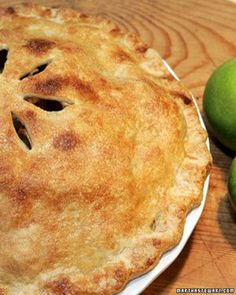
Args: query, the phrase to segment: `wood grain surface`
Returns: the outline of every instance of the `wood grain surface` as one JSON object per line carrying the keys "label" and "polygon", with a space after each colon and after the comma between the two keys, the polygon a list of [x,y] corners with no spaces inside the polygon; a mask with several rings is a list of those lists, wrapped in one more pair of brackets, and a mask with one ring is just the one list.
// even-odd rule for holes
{"label": "wood grain surface", "polygon": [[[132,0],[93,0],[67,1],[28,1],[53,6],[69,6],[80,10],[88,14],[99,14],[108,17],[120,25],[123,30],[136,31],[142,38],[147,43],[158,50],[161,55],[169,64],[192,92],[202,111],[202,96],[207,79],[215,68],[226,60],[236,56],[236,1],[218,0],[172,0],[168,1],[162,0],[142,0],[138,1]],[[202,287],[236,287],[236,215],[231,208],[227,198],[227,182],[228,170],[234,154],[226,150],[211,137],[211,149],[214,161],[211,178],[209,192],[204,212],[192,236],[182,252],[175,262],[142,293],[146,295],[152,295],[156,294],[169,295],[176,293],[176,288],[185,287],[191,288]],[[0,5],[7,6],[23,1],[0,1]]]}

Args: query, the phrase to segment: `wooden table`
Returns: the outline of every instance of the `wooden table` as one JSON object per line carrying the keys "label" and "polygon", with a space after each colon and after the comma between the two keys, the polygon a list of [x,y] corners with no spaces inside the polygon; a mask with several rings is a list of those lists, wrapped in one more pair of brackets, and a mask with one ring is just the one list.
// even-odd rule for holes
{"label": "wooden table", "polygon": [[[146,42],[158,50],[161,55],[168,62],[178,75],[193,93],[202,110],[202,98],[204,87],[209,76],[215,68],[226,60],[236,56],[236,0],[229,1],[225,0],[172,0],[168,1],[162,0],[111,0],[47,1],[29,1],[49,5],[60,5],[69,6],[80,10],[88,14],[102,14],[116,22],[125,30],[134,31],[141,35]],[[227,180],[228,170],[234,154],[224,149],[216,142],[211,139],[211,149],[214,161],[209,192],[204,212],[192,236],[181,254],[171,266],[143,292],[144,295],[161,294],[166,295],[175,293],[176,288],[183,287],[236,287],[236,214],[232,211],[227,198]],[[0,4],[5,6],[21,2],[21,1],[0,0]]]}

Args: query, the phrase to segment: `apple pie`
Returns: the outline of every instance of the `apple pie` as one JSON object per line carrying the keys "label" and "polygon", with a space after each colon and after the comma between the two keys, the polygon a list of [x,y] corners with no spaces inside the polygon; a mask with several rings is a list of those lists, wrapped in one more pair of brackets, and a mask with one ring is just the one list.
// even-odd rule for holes
{"label": "apple pie", "polygon": [[170,74],[157,52],[146,45],[134,33],[123,33],[110,21],[98,16],[88,16],[70,9],[60,8],[48,8],[30,4],[0,9],[0,258],[0,295],[57,295],[114,294],[122,290],[128,281],[153,268],[158,262],[162,254],[177,244],[182,235],[186,214],[201,203],[203,186],[211,164],[211,158],[205,142],[207,135],[201,126],[195,105],[188,90]]}

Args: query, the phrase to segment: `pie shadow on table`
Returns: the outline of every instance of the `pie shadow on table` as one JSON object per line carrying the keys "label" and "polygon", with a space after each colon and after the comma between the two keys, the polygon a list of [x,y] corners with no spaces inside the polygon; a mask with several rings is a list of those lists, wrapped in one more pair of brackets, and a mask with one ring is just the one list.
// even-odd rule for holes
{"label": "pie shadow on table", "polygon": [[229,200],[229,196],[227,193],[224,198],[220,201],[218,208],[218,220],[219,226],[225,238],[230,244],[233,248],[234,249],[236,249],[236,213],[232,207]]}
{"label": "pie shadow on table", "polygon": [[190,256],[193,240],[193,235],[192,235],[185,246],[183,250],[174,262],[156,279],[157,280],[151,284],[142,294],[143,295],[166,295],[167,290],[171,290],[173,285],[177,280],[181,272],[181,270],[184,266],[186,261],[187,261],[189,254]]}

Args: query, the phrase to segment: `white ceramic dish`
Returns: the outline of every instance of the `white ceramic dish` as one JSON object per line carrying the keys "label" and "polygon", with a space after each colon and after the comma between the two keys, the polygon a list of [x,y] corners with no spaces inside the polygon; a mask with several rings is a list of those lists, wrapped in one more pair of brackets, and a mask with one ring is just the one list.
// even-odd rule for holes
{"label": "white ceramic dish", "polygon": [[[139,294],[159,276],[178,256],[181,252],[189,238],[199,219],[201,215],[204,208],[205,203],[209,185],[209,175],[205,182],[203,192],[203,196],[202,201],[199,207],[193,209],[187,216],[185,225],[183,235],[178,245],[169,251],[164,254],[157,265],[152,270],[145,274],[141,276],[134,279],[128,283],[124,290],[119,293],[119,295],[135,295]],[[197,109],[201,124],[205,130],[206,129],[196,102],[194,98],[193,99]],[[164,61],[165,65],[173,76],[178,80],[179,80],[177,76],[167,63]],[[209,150],[209,139],[207,139],[207,145]]]}

